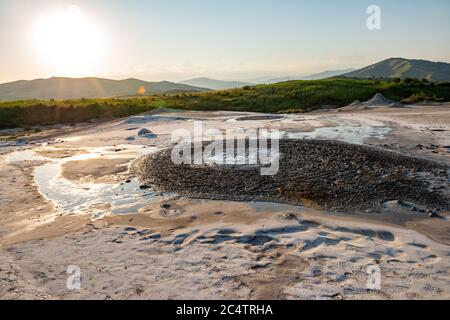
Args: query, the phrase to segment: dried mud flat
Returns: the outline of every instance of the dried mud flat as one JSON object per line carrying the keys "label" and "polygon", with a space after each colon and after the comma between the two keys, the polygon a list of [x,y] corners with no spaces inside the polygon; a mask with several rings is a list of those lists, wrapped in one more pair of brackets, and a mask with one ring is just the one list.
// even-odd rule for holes
{"label": "dried mud flat", "polygon": [[[450,110],[447,106],[364,112],[356,113],[272,116],[244,113],[189,112],[163,115],[151,114],[50,133],[54,138],[45,140],[41,135],[27,146],[5,146],[0,151],[0,299],[431,299],[450,299],[450,221],[445,211],[440,211],[437,218],[428,218],[427,210],[444,209],[448,200],[448,173],[450,134]],[[160,189],[181,190],[178,195],[155,192],[138,179],[133,171],[126,170],[133,159],[162,150],[157,159],[171,147],[170,133],[179,128],[192,129],[192,121],[203,119],[205,126],[225,130],[231,127],[278,129],[290,136],[346,141],[371,146],[365,156],[365,147],[336,143],[304,141],[293,149],[300,155],[285,153],[293,162],[290,168],[283,168],[285,187],[277,188],[280,178],[262,178],[257,167],[167,167],[171,162],[164,162],[162,168],[151,167],[160,182]],[[81,290],[70,290],[67,286],[68,266],[78,266],[81,271]],[[381,271],[381,289],[373,290],[368,287],[368,269],[376,265]],[[257,198],[256,190],[262,190],[263,199],[274,199],[279,203],[211,200],[220,198],[244,200]],[[348,208],[342,214],[305,207]],[[151,139],[137,135],[142,128],[151,130],[156,136]],[[366,208],[377,213],[346,214]],[[167,175],[186,171],[188,179]],[[305,179],[313,192],[301,187],[300,179]],[[291,206],[280,202],[303,203],[303,206]],[[386,202],[378,209],[383,199],[406,199]],[[339,191],[345,200],[335,199]],[[214,179],[214,174],[222,175],[224,179]]]}
{"label": "dried mud flat", "polygon": [[411,203],[412,210],[436,214],[440,211],[447,211],[450,207],[448,186],[450,170],[448,166],[432,161],[405,156],[375,148],[348,144],[342,142],[293,140],[279,140],[280,151],[279,172],[272,176],[262,176],[258,166],[240,165],[175,165],[171,159],[172,149],[161,151],[139,162],[138,167],[142,180],[159,191],[172,192],[186,196],[213,199],[244,200],[258,200],[283,202],[321,209],[350,212],[379,210],[386,202],[395,200]]}
{"label": "dried mud flat", "polygon": [[[4,298],[63,299],[335,299],[407,299],[450,298],[448,284],[450,263],[446,246],[437,244],[417,233],[390,227],[375,226],[362,221],[347,221],[325,217],[303,210],[260,210],[256,213],[251,207],[242,203],[216,201],[179,200],[148,207],[143,214],[109,219],[89,225],[79,232],[52,239],[40,239],[8,246],[0,257],[0,279],[0,289]],[[77,265],[82,273],[82,289],[73,291],[66,288],[67,275],[66,268],[70,265]],[[381,290],[372,290],[367,287],[369,266],[377,266],[381,272]],[[166,212],[178,212],[169,216]]]}

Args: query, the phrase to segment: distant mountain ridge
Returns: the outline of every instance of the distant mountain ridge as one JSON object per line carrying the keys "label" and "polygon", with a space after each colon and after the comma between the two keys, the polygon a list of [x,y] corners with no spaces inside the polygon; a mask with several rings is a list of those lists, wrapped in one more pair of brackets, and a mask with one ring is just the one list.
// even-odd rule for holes
{"label": "distant mountain ridge", "polygon": [[201,92],[210,91],[209,89],[203,88],[165,81],[159,82],[148,82],[137,79],[114,80],[99,78],[76,78],[54,77],[49,79],[23,80],[2,84],[0,84],[0,101],[6,101],[36,99],[65,99],[88,98],[96,98],[113,97],[143,94],[157,94],[187,92]]}
{"label": "distant mountain ridge", "polygon": [[[218,80],[207,78],[198,78],[176,83],[166,81],[156,82],[148,82],[137,79],[113,80],[101,78],[76,78],[54,77],[49,79],[23,80],[0,84],[0,101],[12,101],[17,100],[40,99],[44,100],[52,99],[100,98],[141,95],[182,93],[195,92],[201,92],[238,88],[253,84],[249,82],[229,81]],[[391,58],[355,71],[343,70],[326,71],[308,76],[291,76],[276,78],[260,78],[261,83],[269,84],[294,80],[318,80],[336,77],[351,78],[415,78],[438,82],[450,82],[450,63],[400,58]]]}
{"label": "distant mountain ridge", "polygon": [[320,80],[329,78],[345,74],[354,71],[354,69],[347,69],[343,70],[331,70],[318,73],[306,76],[290,76],[275,78],[269,79],[264,82],[265,83],[270,84],[295,80]]}
{"label": "distant mountain ridge", "polygon": [[430,81],[450,81],[450,64],[442,62],[434,62],[425,60],[421,60],[398,58],[390,58],[358,70],[344,74],[341,76],[352,78],[408,78],[427,79]]}
{"label": "distant mountain ridge", "polygon": [[199,78],[196,78],[183,81],[180,82],[180,83],[198,87],[208,88],[214,90],[224,90],[228,89],[241,88],[248,85],[255,85],[251,83],[250,83],[235,81],[229,81],[219,80],[203,77]]}

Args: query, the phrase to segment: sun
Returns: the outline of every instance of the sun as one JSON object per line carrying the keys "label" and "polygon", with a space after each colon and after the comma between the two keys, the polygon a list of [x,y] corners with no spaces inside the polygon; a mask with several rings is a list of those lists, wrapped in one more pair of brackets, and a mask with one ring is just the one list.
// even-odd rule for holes
{"label": "sun", "polygon": [[76,75],[89,72],[99,64],[104,48],[104,38],[98,27],[95,23],[84,16],[79,7],[75,6],[71,6],[63,9],[53,10],[39,17],[33,29],[33,40],[35,49],[48,66],[61,73]]}

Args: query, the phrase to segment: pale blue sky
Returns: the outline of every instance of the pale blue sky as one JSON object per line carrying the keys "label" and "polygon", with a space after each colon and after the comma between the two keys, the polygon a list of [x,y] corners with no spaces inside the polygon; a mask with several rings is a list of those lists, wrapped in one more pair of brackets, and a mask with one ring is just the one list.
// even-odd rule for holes
{"label": "pale blue sky", "polygon": [[[307,74],[326,70],[361,67],[389,57],[416,58],[450,62],[450,0],[415,1],[411,0],[312,0],[308,1],[296,0],[98,0],[0,0],[0,82],[55,76],[101,76],[113,78],[137,77],[146,80],[169,80],[176,81],[199,76],[205,76],[227,79],[249,79],[267,75],[273,76]],[[36,40],[35,29],[56,10],[64,10],[70,6],[76,6],[92,31],[97,48],[90,50],[88,43],[77,43],[76,54],[59,57],[64,52],[64,38],[51,52],[39,51],[35,41],[41,41],[42,34]],[[371,31],[366,28],[367,6],[375,4],[381,8],[382,31]],[[89,67],[75,60],[90,58]],[[95,57],[90,57],[91,51],[97,50]]]}

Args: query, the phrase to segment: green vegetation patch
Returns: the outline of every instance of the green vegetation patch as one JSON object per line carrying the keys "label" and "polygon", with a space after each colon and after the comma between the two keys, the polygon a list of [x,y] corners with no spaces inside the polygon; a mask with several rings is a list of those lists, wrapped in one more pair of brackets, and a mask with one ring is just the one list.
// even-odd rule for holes
{"label": "green vegetation patch", "polygon": [[0,128],[6,128],[25,127],[38,125],[71,124],[89,121],[95,119],[107,119],[124,117],[153,110],[164,106],[165,102],[157,97],[114,99],[84,99],[59,101],[51,100],[46,101],[36,100],[29,100],[0,103]]}
{"label": "green vegetation patch", "polygon": [[373,97],[377,92],[393,100],[406,102],[433,101],[450,101],[450,83],[441,83],[437,84],[424,80],[407,79],[381,80],[333,79],[310,81],[291,81],[269,85],[247,86],[243,88],[202,93],[193,93],[171,94],[143,97],[136,97],[109,99],[85,99],[61,101],[48,100],[48,101],[31,100],[0,103],[0,128],[11,128],[37,125],[68,124],[82,122],[95,119],[124,117],[149,111],[162,107],[183,110],[212,111],[220,110],[225,111],[245,111],[271,113],[309,112],[326,106],[336,108],[348,105],[356,100],[365,101]]}

